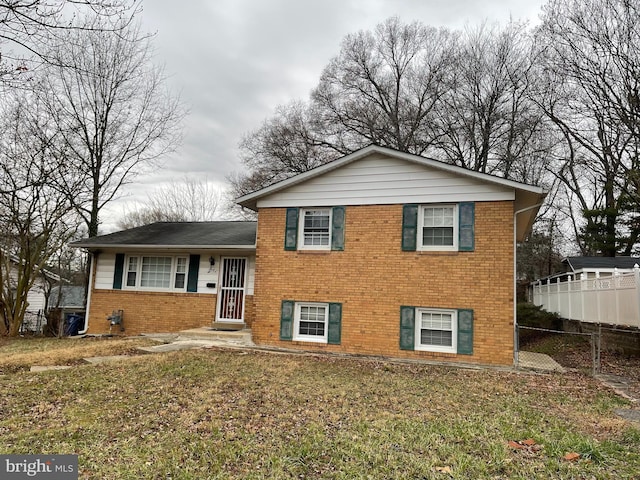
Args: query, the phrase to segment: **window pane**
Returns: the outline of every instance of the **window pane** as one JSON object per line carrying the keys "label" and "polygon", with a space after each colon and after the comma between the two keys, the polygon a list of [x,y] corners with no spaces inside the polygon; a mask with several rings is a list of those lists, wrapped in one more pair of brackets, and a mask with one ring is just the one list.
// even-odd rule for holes
{"label": "window pane", "polygon": [[452,341],[453,337],[452,328],[453,315],[448,313],[426,312],[421,313],[420,328],[420,342],[422,345],[439,346],[452,347]]}
{"label": "window pane", "polygon": [[171,280],[171,257],[142,257],[142,264],[140,285],[144,287],[165,288],[170,288]]}
{"label": "window pane", "polygon": [[176,258],[176,273],[175,277],[174,288],[182,289],[185,285],[186,273],[187,259],[182,257]]}
{"label": "window pane", "polygon": [[454,246],[454,229],[455,223],[454,214],[455,208],[452,206],[442,206],[440,207],[424,207],[423,212],[423,230],[422,234],[423,238],[422,244],[425,246]]}
{"label": "window pane", "polygon": [[421,330],[421,345],[439,346],[452,347],[452,332],[448,331],[426,330]]}
{"label": "window pane", "polygon": [[326,308],[322,306],[302,306],[300,309],[299,334],[302,335],[319,336],[323,337],[325,334],[325,326]]}
{"label": "window pane", "polygon": [[136,284],[138,257],[129,257],[128,265],[127,267],[126,286],[135,286]]}
{"label": "window pane", "polygon": [[451,246],[454,244],[453,239],[453,227],[425,227],[423,230],[423,245],[428,246]]}
{"label": "window pane", "polygon": [[443,226],[452,227],[454,224],[454,206],[448,206],[444,207],[424,207],[424,227],[439,227]]}
{"label": "window pane", "polygon": [[329,242],[330,210],[307,210],[304,212],[303,229],[303,244],[306,246],[328,246]]}

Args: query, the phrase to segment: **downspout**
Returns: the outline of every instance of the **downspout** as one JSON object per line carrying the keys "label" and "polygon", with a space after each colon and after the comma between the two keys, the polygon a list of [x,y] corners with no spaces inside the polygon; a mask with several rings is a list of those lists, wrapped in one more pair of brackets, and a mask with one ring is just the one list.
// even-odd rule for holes
{"label": "downspout", "polygon": [[89,323],[88,323],[90,308],[91,292],[93,287],[94,275],[94,267],[95,255],[91,252],[89,252],[90,257],[90,264],[89,283],[87,291],[87,297],[85,315],[84,326],[83,330],[78,331],[78,335],[82,335],[86,333],[89,327]]}
{"label": "downspout", "polygon": [[514,367],[518,367],[519,357],[518,332],[517,317],[517,284],[516,280],[517,270],[517,216],[526,211],[542,206],[542,202],[539,203],[514,212],[513,235],[513,311],[513,323],[514,327],[513,336],[514,345],[513,354]]}

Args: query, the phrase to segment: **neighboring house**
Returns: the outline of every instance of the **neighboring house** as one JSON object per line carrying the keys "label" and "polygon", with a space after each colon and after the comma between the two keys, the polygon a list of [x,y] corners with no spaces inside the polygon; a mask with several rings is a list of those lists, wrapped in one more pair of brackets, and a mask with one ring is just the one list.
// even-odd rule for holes
{"label": "neighboring house", "polygon": [[564,319],[590,323],[597,323],[628,327],[640,328],[640,267],[640,257],[621,256],[619,257],[568,257],[563,260],[564,271],[530,283],[530,300],[547,311],[556,313]]}
{"label": "neighboring house", "polygon": [[[52,284],[61,282],[60,276],[44,268],[36,278],[32,286],[27,293],[27,308],[21,329],[22,332],[35,332],[40,333],[46,323],[46,319],[44,316],[47,304],[47,294]],[[10,271],[9,281],[16,282],[18,274],[18,266],[21,261],[17,256],[10,254],[6,254]],[[13,287],[15,292],[15,283],[14,282]],[[8,267],[4,266],[3,270]]]}
{"label": "neighboring house", "polygon": [[[258,212],[257,234],[253,243],[255,223],[214,222],[199,224],[157,224],[76,242],[73,246],[88,248],[94,253],[88,332],[103,332],[107,326],[106,317],[114,309],[124,309],[126,333],[171,331],[232,321],[250,326],[254,343],[295,349],[505,365],[513,364],[514,342],[514,268],[515,242],[525,239],[545,194],[542,189],[374,145],[238,199],[239,205]],[[244,306],[244,316],[227,318],[227,297]],[[244,241],[223,243],[211,239],[241,229]],[[179,274],[188,276],[185,289]],[[215,259],[215,267],[209,267],[209,258]]]}
{"label": "neighboring house", "polygon": [[51,288],[51,290],[49,294],[47,307],[49,311],[55,309],[59,310],[63,318],[70,314],[84,314],[85,310],[85,288],[81,286],[64,285],[62,286],[58,285]]}
{"label": "neighboring house", "polygon": [[569,273],[574,279],[578,279],[582,274],[587,278],[591,278],[611,276],[616,273],[628,273],[633,271],[634,265],[640,265],[640,257],[623,256],[613,257],[580,256],[582,257],[567,257],[561,262],[565,268],[565,275],[559,274],[555,276],[566,277]]}

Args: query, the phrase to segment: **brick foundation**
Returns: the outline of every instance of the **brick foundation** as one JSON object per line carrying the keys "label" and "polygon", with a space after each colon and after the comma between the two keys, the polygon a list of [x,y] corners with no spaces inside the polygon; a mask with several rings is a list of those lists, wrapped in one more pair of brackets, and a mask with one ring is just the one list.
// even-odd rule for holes
{"label": "brick foundation", "polygon": [[[217,296],[209,294],[185,293],[153,292],[110,290],[97,290],[93,289],[91,297],[88,334],[101,334],[109,332],[109,323],[106,318],[115,310],[122,309],[124,313],[124,332],[121,332],[119,327],[113,327],[112,334],[137,335],[143,333],[176,332],[186,329],[209,326],[215,321],[216,303]],[[246,322],[249,326],[253,317],[254,308],[253,296],[246,296],[245,315]]]}

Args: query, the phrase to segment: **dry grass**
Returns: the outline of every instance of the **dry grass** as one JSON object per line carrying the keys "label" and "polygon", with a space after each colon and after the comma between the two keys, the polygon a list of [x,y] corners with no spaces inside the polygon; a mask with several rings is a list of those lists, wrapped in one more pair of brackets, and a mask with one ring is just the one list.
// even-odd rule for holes
{"label": "dry grass", "polygon": [[[603,479],[635,478],[640,470],[640,429],[614,415],[613,410],[630,405],[584,375],[533,375],[317,356],[281,355],[208,349],[144,356],[121,363],[34,374],[18,372],[0,378],[0,439],[2,453],[78,453],[82,478],[105,479],[341,478],[500,479],[594,478]],[[536,448],[513,449],[508,442],[533,439]],[[562,458],[571,451],[580,454],[577,460],[567,461]]]}
{"label": "dry grass", "polygon": [[0,337],[0,375],[25,370],[34,365],[71,365],[83,363],[82,359],[87,357],[109,355],[127,355],[136,353],[136,347],[153,345],[158,343],[148,339],[137,337],[128,338],[114,337],[59,338],[21,338],[9,339],[5,337]]}

